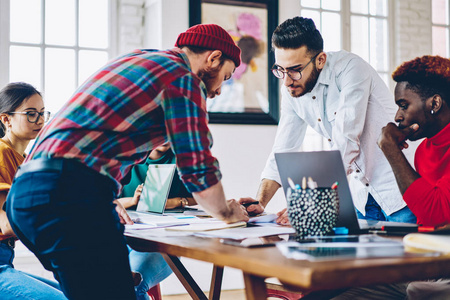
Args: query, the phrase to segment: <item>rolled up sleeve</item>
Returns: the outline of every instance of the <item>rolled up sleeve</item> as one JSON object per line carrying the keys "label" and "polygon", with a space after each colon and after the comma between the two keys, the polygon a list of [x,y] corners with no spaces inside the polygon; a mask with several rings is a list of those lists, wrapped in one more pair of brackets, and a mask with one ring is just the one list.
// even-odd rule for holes
{"label": "rolled up sleeve", "polygon": [[167,133],[176,157],[178,171],[182,180],[189,192],[200,192],[216,184],[220,181],[221,177],[218,161],[212,154],[210,150],[213,142],[211,134],[208,127],[208,118],[206,110],[205,99],[204,95],[206,95],[203,84],[199,88],[199,83],[194,80],[191,75],[184,78],[180,78],[165,90],[162,99],[162,106],[164,114]]}

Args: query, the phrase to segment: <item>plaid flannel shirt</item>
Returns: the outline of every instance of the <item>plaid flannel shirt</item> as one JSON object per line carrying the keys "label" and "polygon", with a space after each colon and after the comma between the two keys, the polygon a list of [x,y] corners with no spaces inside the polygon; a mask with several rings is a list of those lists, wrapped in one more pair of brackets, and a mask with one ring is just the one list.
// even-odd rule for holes
{"label": "plaid flannel shirt", "polygon": [[219,182],[221,178],[218,162],[211,154],[212,138],[207,125],[208,121],[206,106],[206,87],[199,77],[192,73],[187,56],[179,48],[164,51],[148,50],[138,50],[111,61],[86,81],[40,133],[27,160],[41,158],[61,158],[75,159],[98,172],[111,178],[117,182],[119,192],[122,181],[129,172],[133,165],[146,159],[151,150],[167,141],[172,142],[172,148],[176,156],[178,169],[181,179],[191,193],[201,191]]}

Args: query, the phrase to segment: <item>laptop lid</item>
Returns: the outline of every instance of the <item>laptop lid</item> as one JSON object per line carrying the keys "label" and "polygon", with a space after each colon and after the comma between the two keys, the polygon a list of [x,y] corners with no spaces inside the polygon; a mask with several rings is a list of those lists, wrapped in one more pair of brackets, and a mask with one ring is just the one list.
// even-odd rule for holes
{"label": "laptop lid", "polygon": [[152,165],[149,165],[141,196],[137,206],[136,211],[147,212],[159,214],[163,214],[165,209],[166,204],[176,169],[176,164],[156,164]]}
{"label": "laptop lid", "polygon": [[358,233],[360,229],[354,205],[352,199],[345,171],[340,153],[337,149],[330,151],[304,152],[295,152],[275,153],[275,158],[285,195],[289,186],[287,179],[289,177],[296,183],[301,183],[303,177],[310,177],[317,182],[319,187],[330,187],[333,183],[338,182],[339,207],[339,215],[336,227],[347,227],[350,233]]}

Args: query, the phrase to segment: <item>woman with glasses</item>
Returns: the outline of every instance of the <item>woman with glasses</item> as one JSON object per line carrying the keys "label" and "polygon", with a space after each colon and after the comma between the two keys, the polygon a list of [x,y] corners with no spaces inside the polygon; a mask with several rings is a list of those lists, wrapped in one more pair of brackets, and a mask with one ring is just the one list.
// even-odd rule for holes
{"label": "woman with glasses", "polygon": [[[31,140],[35,139],[44,124],[50,117],[50,112],[45,111],[44,103],[40,93],[32,86],[26,83],[10,83],[0,91],[0,185],[0,208],[4,205],[16,171],[25,158],[25,151]],[[16,270],[13,265],[14,253],[14,248],[16,237],[12,230],[4,210],[0,210],[0,299],[4,300],[15,299],[66,299],[64,295],[59,289],[58,283]]]}

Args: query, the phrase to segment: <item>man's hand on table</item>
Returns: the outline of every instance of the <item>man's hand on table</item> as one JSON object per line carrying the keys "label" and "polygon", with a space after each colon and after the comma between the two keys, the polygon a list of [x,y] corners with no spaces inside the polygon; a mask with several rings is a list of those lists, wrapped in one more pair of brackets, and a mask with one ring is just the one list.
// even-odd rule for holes
{"label": "man's hand on table", "polygon": [[224,216],[223,221],[228,222],[226,223],[231,223],[243,221],[248,222],[249,218],[248,214],[245,208],[241,205],[234,199],[232,199],[226,201],[228,209],[228,211]]}
{"label": "man's hand on table", "polygon": [[[246,207],[246,210],[250,216],[254,216],[260,214],[264,212],[264,205],[263,207],[260,203],[258,204],[253,204]],[[256,202],[258,201],[250,197],[245,197],[247,198],[241,198],[237,201],[242,205],[252,202]]]}
{"label": "man's hand on table", "polygon": [[120,219],[120,223],[123,224],[133,225],[134,223],[131,219],[123,206],[118,200],[114,200],[113,203],[116,204],[116,208],[115,206],[116,212],[117,212]]}

